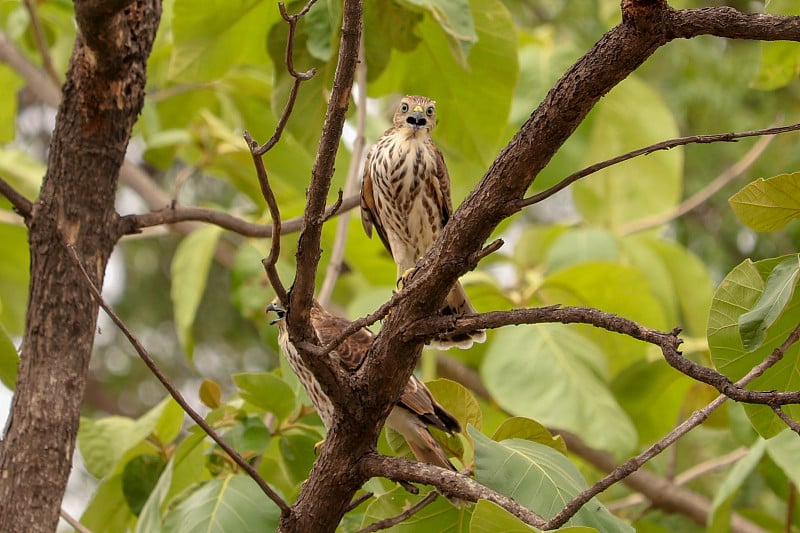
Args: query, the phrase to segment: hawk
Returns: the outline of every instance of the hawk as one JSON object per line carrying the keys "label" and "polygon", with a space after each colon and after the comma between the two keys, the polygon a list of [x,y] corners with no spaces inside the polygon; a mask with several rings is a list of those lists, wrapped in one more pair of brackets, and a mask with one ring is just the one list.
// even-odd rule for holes
{"label": "hawk", "polygon": [[[361,191],[361,206],[362,222],[367,235],[371,237],[373,227],[396,263],[398,278],[402,278],[429,249],[447,222],[453,210],[450,197],[450,179],[443,157],[431,138],[431,132],[436,124],[435,102],[423,96],[406,96],[401,101],[393,119],[393,124],[379,139],[367,155]],[[474,342],[484,342],[486,337],[484,329],[464,334],[454,335],[443,334],[429,342],[438,349],[448,349],[455,346],[464,349],[470,348]],[[446,298],[441,314],[458,316],[475,312],[461,284],[457,281]]]}
{"label": "hawk", "polygon": [[[392,409],[386,421],[386,426],[403,436],[418,460],[456,471],[444,451],[428,430],[427,426],[433,426],[450,434],[462,431],[457,419],[438,404],[429,389],[412,374],[397,403]],[[306,365],[289,339],[285,318],[286,310],[274,302],[267,307],[267,311],[275,311],[279,317],[272,322],[277,324],[279,329],[279,344],[292,369],[300,380],[326,428],[330,428],[334,419],[333,406],[311,371]],[[331,354],[345,368],[352,371],[360,367],[374,339],[373,333],[366,328],[362,328],[341,343]],[[324,344],[331,342],[350,324],[348,320],[330,313],[323,308],[318,302],[314,301],[310,314],[311,324],[319,340]]]}

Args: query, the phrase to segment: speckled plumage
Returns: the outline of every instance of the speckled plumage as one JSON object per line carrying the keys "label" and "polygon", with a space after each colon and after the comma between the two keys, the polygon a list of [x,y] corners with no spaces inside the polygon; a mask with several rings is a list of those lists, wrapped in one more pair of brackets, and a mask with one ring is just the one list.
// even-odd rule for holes
{"label": "speckled plumage", "polygon": [[[430,425],[449,433],[461,432],[460,423],[436,401],[427,387],[412,374],[399,400],[388,416],[386,425],[403,436],[418,459],[445,468],[456,470],[441,447],[435,440],[426,426]],[[283,309],[274,303],[268,309],[276,311],[279,317],[275,321],[279,329],[278,341],[284,355],[305,389],[326,428],[330,428],[334,419],[333,406],[311,371],[305,364],[289,338]],[[348,370],[353,371],[360,367],[374,339],[373,335],[367,328],[362,328],[346,339],[330,354]],[[315,301],[310,313],[311,323],[321,343],[331,343],[350,322],[325,310]]]}
{"label": "speckled plumage", "polygon": [[[393,124],[378,140],[367,156],[362,184],[361,199],[362,222],[366,232],[371,237],[373,227],[396,263],[398,278],[416,265],[417,260],[425,254],[438,236],[453,211],[450,196],[450,179],[443,157],[431,138],[431,133],[436,123],[435,102],[423,96],[405,96],[393,118]],[[440,313],[444,315],[461,315],[475,312],[460,283],[456,282]],[[453,347],[468,348],[475,342],[484,342],[485,331],[479,330],[471,333],[454,336],[443,335],[430,341],[432,345],[441,349]]]}

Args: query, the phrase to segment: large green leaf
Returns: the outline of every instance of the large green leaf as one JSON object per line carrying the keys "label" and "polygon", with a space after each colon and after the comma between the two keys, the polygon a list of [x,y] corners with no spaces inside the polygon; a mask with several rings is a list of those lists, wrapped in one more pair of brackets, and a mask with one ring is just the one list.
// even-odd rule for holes
{"label": "large green leaf", "polygon": [[180,242],[171,265],[171,296],[173,301],[175,322],[179,341],[188,357],[192,358],[194,343],[192,328],[196,313],[206,286],[208,274],[217,244],[222,231],[218,226],[209,225],[194,232]]}
{"label": "large green leaf", "polygon": [[[763,360],[777,347],[781,344],[800,321],[800,297],[797,290],[788,302],[780,315],[766,331],[763,342],[756,350],[744,349],[739,327],[739,317],[754,308],[764,292],[770,273],[786,258],[782,257],[753,263],[746,260],[733,269],[725,278],[716,291],[709,316],[708,339],[712,360],[718,370],[734,380],[738,380]],[[786,391],[800,390],[800,347],[794,345],[788,349],[781,360],[748,385],[748,389]],[[774,436],[785,428],[785,424],[767,406],[749,405],[744,408],[756,430],[764,437]],[[800,415],[800,406],[790,405],[784,407],[789,416],[796,418]]]}
{"label": "large green leaf", "polygon": [[[17,109],[17,98],[8,96],[0,99],[0,142],[8,142],[14,140]],[[13,69],[4,64],[0,64],[0,84],[4,89],[4,94],[9,95],[16,95],[16,93],[24,84],[21,78]]]}
{"label": "large green leaf", "polygon": [[[597,262],[582,263],[563,269],[545,278],[539,292],[540,301],[544,304],[558,303],[564,305],[589,306],[633,320],[649,327],[662,329],[666,327],[663,308],[656,297],[648,277],[638,269],[613,262]],[[607,356],[612,375],[622,368],[646,356],[647,344],[624,335],[610,334],[604,330],[590,326],[580,326],[576,329],[600,347]]]}
{"label": "large green leaf", "polygon": [[763,341],[767,329],[772,326],[784,310],[794,294],[800,272],[800,255],[788,257],[779,263],[770,273],[761,296],[751,310],[739,316],[739,327],[744,349],[750,351],[758,348]]}
{"label": "large green leaf", "polygon": [[613,235],[604,229],[595,227],[570,230],[563,232],[552,244],[547,251],[546,262],[549,272],[551,273],[575,264],[591,261],[616,261],[619,257],[619,247]]}
{"label": "large green leaf", "polygon": [[728,200],[734,212],[740,220],[756,231],[762,232],[773,231],[781,228],[793,219],[800,218],[800,173],[778,175],[768,179],[759,178],[747,185]]}
{"label": "large green leaf", "polygon": [[[800,72],[800,48],[796,42],[775,41],[773,42],[761,42],[761,54],[758,71],[751,83],[754,87],[764,90],[774,90],[785,86],[797,77]],[[793,2],[774,2],[767,1],[764,6],[769,13],[787,15],[800,15],[800,6]]]}
{"label": "large green leaf", "polygon": [[164,519],[164,533],[187,533],[200,531],[217,532],[258,533],[277,530],[280,518],[280,511],[273,501],[269,499],[249,476],[241,475],[230,475],[209,481],[168,512]]}
{"label": "large green leaf", "polygon": [[3,251],[3,258],[0,262],[0,324],[10,336],[23,334],[28,291],[29,281],[29,251],[27,241],[27,234],[24,227],[0,223],[0,239]]}
{"label": "large green leaf", "polygon": [[162,529],[160,507],[165,500],[172,481],[173,466],[174,462],[170,461],[162,471],[157,482],[139,515],[134,533],[161,533]]}
{"label": "large green leaf", "polygon": [[800,486],[800,440],[794,432],[790,428],[785,428],[774,437],[767,440],[767,452],[774,462],[781,467],[788,478],[796,486]]}
{"label": "large green leaf", "polygon": [[401,4],[405,4],[421,8],[430,13],[455,45],[453,51],[459,61],[465,64],[468,55],[472,47],[478,39],[475,28],[469,0],[451,0],[445,1],[423,0],[399,0]]}
{"label": "large green leaf", "polygon": [[529,417],[545,425],[568,430],[578,434],[592,446],[621,454],[626,453],[634,448],[637,442],[636,432],[630,420],[614,398],[606,381],[605,357],[597,346],[564,324],[540,324],[532,326],[522,326],[497,332],[480,370],[483,380],[495,400],[507,411],[516,415]]}
{"label": "large green leaf", "polygon": [[232,377],[240,391],[241,397],[259,408],[272,413],[280,419],[285,419],[295,408],[295,396],[289,385],[280,378],[271,373],[263,372],[236,373]]}
{"label": "large green leaf", "polygon": [[[417,27],[417,33],[424,39],[412,52],[393,51],[391,65],[371,87],[369,92],[415,94],[424,94],[437,101],[437,126],[433,136],[445,153],[455,188],[466,182],[471,186],[494,158],[505,127],[518,70],[516,33],[509,13],[500,0],[471,0],[470,5],[479,42],[472,47],[468,60],[468,70],[461,66],[449,49],[447,35],[433,18],[428,15]],[[467,174],[454,170],[463,163],[460,159],[473,165]],[[454,192],[454,199],[460,198],[461,194]]]}
{"label": "large green leaf", "polygon": [[524,523],[518,518],[496,504],[487,500],[479,500],[473,510],[469,529],[470,533],[495,533],[499,531],[506,533],[529,533],[536,530],[536,529]]}
{"label": "large green leaf", "polygon": [[134,517],[129,508],[122,492],[122,474],[118,473],[104,480],[97,486],[91,500],[80,518],[80,523],[94,533],[124,533],[128,531],[128,523]]}
{"label": "large green leaf", "polygon": [[243,63],[264,64],[268,61],[264,46],[267,29],[281,18],[276,5],[258,0],[216,0],[199,3],[186,0],[175,0],[172,24],[174,47],[170,67],[170,78],[183,81],[199,81],[214,80],[222,76],[234,65]]}
{"label": "large green leaf", "polygon": [[[587,488],[586,483],[575,465],[561,453],[546,445],[521,439],[511,439],[496,443],[473,428],[467,428],[475,443],[475,479],[490,488],[502,493],[547,519],[559,512],[574,497]],[[592,498],[566,524],[572,526],[590,526],[606,533],[634,531],[630,525],[610,513],[596,498]]]}
{"label": "large green leaf", "polygon": [[123,470],[122,491],[127,503],[134,515],[139,516],[149,498],[159,481],[162,472],[168,462],[161,456],[149,454],[143,454],[135,457],[125,465]]}
{"label": "large green leaf", "polygon": [[[651,153],[602,170],[573,185],[573,194],[577,207],[588,221],[616,231],[635,220],[670,211],[681,198],[683,153],[680,147],[671,150]],[[590,145],[585,157],[586,164],[592,164],[665,139],[677,137],[679,132],[674,117],[662,97],[648,85],[636,76],[630,76],[616,87],[595,106]],[[632,108],[645,110],[639,113],[629,113]]]}
{"label": "large green leaf", "polygon": [[504,420],[492,436],[492,440],[499,441],[515,438],[528,440],[549,446],[557,450],[566,455],[567,451],[566,443],[561,435],[554,435],[543,425],[530,419],[522,417],[511,417]]}
{"label": "large green leaf", "polygon": [[10,390],[14,390],[16,382],[17,373],[19,362],[19,357],[16,348],[3,327],[0,324],[0,382]]}
{"label": "large green leaf", "polygon": [[102,478],[112,473],[115,469],[119,461],[126,453],[145,439],[160,426],[164,428],[163,418],[174,419],[174,411],[169,407],[175,403],[171,398],[167,398],[136,420],[120,416],[111,416],[96,420],[90,418],[82,417],[78,436],[78,443],[83,459],[88,471],[97,478]]}

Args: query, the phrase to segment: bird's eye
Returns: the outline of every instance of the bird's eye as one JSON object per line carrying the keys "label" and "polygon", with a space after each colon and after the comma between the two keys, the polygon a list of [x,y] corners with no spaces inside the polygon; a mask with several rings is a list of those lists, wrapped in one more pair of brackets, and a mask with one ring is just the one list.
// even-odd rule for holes
{"label": "bird's eye", "polygon": [[433,106],[429,106],[426,110],[426,114],[430,117],[433,116],[434,112],[434,108]]}
{"label": "bird's eye", "polygon": [[404,102],[404,103],[401,104],[401,112],[405,113],[406,112],[407,112],[409,108],[408,104]]}

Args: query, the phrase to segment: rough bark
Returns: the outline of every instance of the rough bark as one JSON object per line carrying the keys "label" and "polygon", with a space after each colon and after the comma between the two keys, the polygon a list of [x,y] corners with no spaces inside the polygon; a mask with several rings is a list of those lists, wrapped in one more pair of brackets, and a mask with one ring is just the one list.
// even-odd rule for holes
{"label": "rough bark", "polygon": [[0,455],[0,531],[54,532],[59,516],[60,504],[70,472],[98,310],[67,253],[65,242],[74,245],[97,284],[101,286],[108,258],[120,235],[119,218],[114,209],[117,181],[133,125],[143,105],[146,65],[160,17],[161,0],[143,0],[113,3],[75,2],[79,26],[50,148],[48,170],[29,222],[30,268],[31,280],[25,330],[17,385]]}

